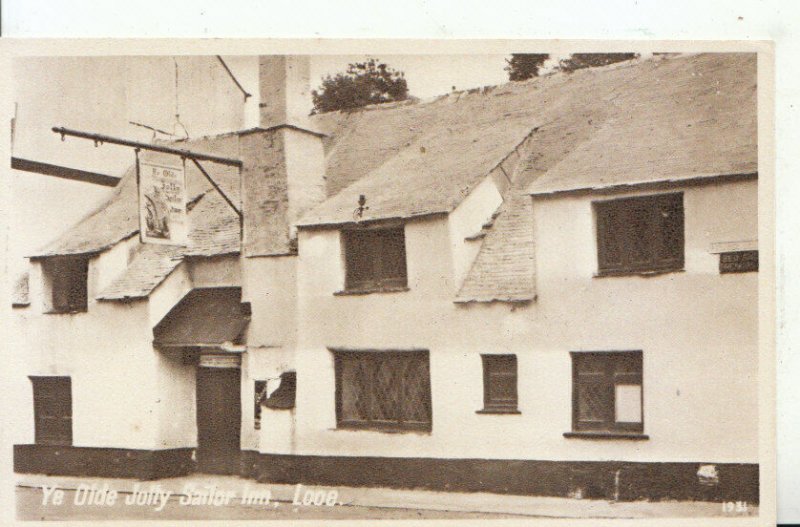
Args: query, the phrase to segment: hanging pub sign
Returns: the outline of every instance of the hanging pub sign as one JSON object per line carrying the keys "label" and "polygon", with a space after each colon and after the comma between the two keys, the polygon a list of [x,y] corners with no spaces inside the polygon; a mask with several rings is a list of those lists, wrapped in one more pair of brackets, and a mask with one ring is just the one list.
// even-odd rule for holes
{"label": "hanging pub sign", "polygon": [[188,240],[187,194],[185,175],[185,161],[176,156],[152,152],[139,152],[137,159],[139,194],[140,239],[144,243],[172,245],[186,245]]}

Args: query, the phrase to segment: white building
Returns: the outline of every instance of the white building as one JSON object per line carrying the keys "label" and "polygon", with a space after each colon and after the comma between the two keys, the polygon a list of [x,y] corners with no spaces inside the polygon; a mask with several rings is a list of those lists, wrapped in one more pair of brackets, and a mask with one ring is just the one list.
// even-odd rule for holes
{"label": "white building", "polygon": [[196,470],[239,474],[265,481],[419,487],[593,497],[758,500],[758,355],[756,58],[751,53],[660,57],[444,96],[434,101],[394,104],[308,118],[308,63],[299,58],[261,58],[261,127],[177,145],[242,161],[242,170],[216,168],[210,174],[242,210],[242,220],[196,171],[189,171],[191,233],[188,247],[152,246],[139,243],[135,174],[129,173],[109,205],[31,258],[30,300],[16,302],[16,348],[25,351],[27,430],[14,442],[16,471],[154,478]]}

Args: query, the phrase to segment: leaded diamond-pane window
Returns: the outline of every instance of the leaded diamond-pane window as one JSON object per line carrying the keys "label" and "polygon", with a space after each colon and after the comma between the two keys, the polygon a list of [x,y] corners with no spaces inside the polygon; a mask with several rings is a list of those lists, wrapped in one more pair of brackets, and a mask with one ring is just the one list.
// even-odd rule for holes
{"label": "leaded diamond-pane window", "polygon": [[584,431],[613,432],[643,432],[642,405],[642,351],[624,351],[622,352],[572,352],[573,370],[573,430],[577,432]]}
{"label": "leaded diamond-pane window", "polygon": [[429,356],[427,351],[335,351],[337,425],[341,428],[366,428],[408,430],[431,430],[431,402]]}

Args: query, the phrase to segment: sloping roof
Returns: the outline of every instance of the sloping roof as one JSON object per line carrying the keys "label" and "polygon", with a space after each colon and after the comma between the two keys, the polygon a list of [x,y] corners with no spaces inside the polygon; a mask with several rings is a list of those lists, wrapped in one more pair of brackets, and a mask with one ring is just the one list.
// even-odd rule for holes
{"label": "sloping roof", "polygon": [[297,225],[304,226],[348,223],[354,221],[353,212],[357,207],[360,195],[366,196],[366,207],[360,221],[391,218],[404,218],[450,212],[500,163],[529,135],[535,124],[525,119],[510,119],[501,126],[496,126],[496,120],[439,123],[422,136],[409,143],[363,178],[348,186],[335,196],[308,212]]}
{"label": "sloping roof", "polygon": [[456,303],[501,301],[504,302],[526,302],[534,300],[536,296],[535,281],[532,204],[530,198],[520,193],[510,192],[506,200],[501,207],[501,211],[484,240],[478,255],[455,299]]}
{"label": "sloping roof", "polygon": [[183,256],[180,248],[149,244],[141,244],[137,249],[136,254],[122,275],[115,280],[97,296],[97,300],[117,300],[143,298],[148,296],[181,262]]}
{"label": "sloping roof", "polygon": [[214,256],[237,253],[239,249],[239,238],[240,228],[238,215],[234,212],[218,193],[209,190],[189,211],[191,220],[188,246],[184,247],[141,244],[137,247],[137,253],[122,275],[109,285],[97,298],[101,300],[116,300],[142,298],[147,297],[181,262],[185,256]]}
{"label": "sloping roof", "polygon": [[236,287],[194,288],[176,304],[153,329],[154,344],[158,346],[216,346],[228,343],[239,343],[249,322],[250,314],[249,305],[241,303],[241,288]]}
{"label": "sloping roof", "polygon": [[[195,167],[188,163],[186,167],[189,225],[189,244],[185,247],[163,246],[144,244],[137,247],[135,256],[126,270],[96,297],[100,300],[121,300],[147,297],[181,262],[184,256],[212,256],[238,253],[240,249],[240,230],[239,217]],[[127,171],[115,193],[104,206],[88,216],[63,236],[33,256],[42,257],[57,255],[99,253],[138,233],[138,200],[135,171],[132,167]],[[206,163],[205,168],[235,203],[239,200],[238,169]],[[230,155],[238,150],[236,135],[227,135],[216,138],[206,138],[189,143],[191,149]]]}
{"label": "sloping roof", "polygon": [[127,170],[116,190],[109,200],[56,240],[29,256],[38,257],[94,253],[102,252],[138,231],[137,190],[135,176],[135,169],[132,167]]}
{"label": "sloping roof", "polygon": [[[126,171],[115,192],[108,201],[59,238],[30,256],[35,257],[76,254],[88,254],[101,252],[138,232],[138,199],[135,168],[131,167]],[[200,152],[213,152],[219,155],[238,155],[238,138],[235,134],[209,138],[204,138],[188,142],[180,146]],[[239,202],[239,186],[238,169],[209,163],[205,163],[204,167],[235,204]],[[190,201],[220,198],[212,195],[212,186],[205,178],[191,163],[186,163],[187,194]],[[202,218],[201,226],[195,225],[200,219],[200,215],[190,213],[190,222],[196,240],[203,242],[203,248],[208,237],[198,233],[206,228],[214,232],[220,228],[218,224],[227,224],[230,220],[230,215],[237,217],[233,211],[214,208],[220,214]],[[198,213],[206,210],[205,206],[195,208]]]}
{"label": "sloping roof", "polygon": [[519,84],[539,86],[529,104],[537,107],[544,122],[533,136],[526,158],[514,174],[512,187],[506,192],[500,213],[486,233],[480,250],[456,298],[456,302],[531,301],[536,298],[532,204],[527,192],[554,192],[582,188],[591,180],[592,187],[607,182],[632,184],[670,178],[692,177],[756,170],[755,89],[755,54],[709,54],[660,59],[578,71],[570,75],[559,75]]}
{"label": "sloping roof", "polygon": [[[583,82],[597,86],[594,104],[604,107],[603,118],[592,123],[593,131],[590,137],[571,151],[563,159],[530,185],[528,192],[535,194],[594,189],[642,183],[757,172],[756,61],[754,54],[711,54],[659,61],[647,61],[634,68],[627,68],[612,76],[587,69]],[[610,81],[614,83],[613,88],[602,86]]]}
{"label": "sloping roof", "polygon": [[[308,212],[298,224],[308,226],[351,222],[361,194],[367,198],[362,220],[409,217],[451,211],[476,184],[533,129],[571,119],[577,113],[586,117],[563,134],[564,143],[541,145],[539,155],[560,154],[564,162],[550,165],[551,173],[532,184],[531,192],[576,187],[597,180],[638,182],[666,177],[751,171],[755,169],[755,54],[704,54],[644,60],[545,76],[529,81],[444,96],[431,102],[378,107],[348,114],[339,112],[315,116],[315,126],[327,133],[327,174],[332,198]],[[573,141],[575,135],[583,137],[581,142]]]}
{"label": "sloping roof", "polygon": [[[300,222],[304,226],[351,223],[361,193],[367,200],[362,220],[412,217],[451,211],[479,182],[524,144],[519,162],[514,165],[511,187],[502,189],[505,202],[493,225],[486,231],[482,247],[458,295],[458,302],[502,300],[521,301],[534,299],[533,236],[527,236],[530,203],[518,197],[528,193],[550,193],[625,184],[757,171],[755,77],[755,54],[699,54],[635,61],[445,95],[432,101],[381,105],[350,113],[336,112],[312,116],[312,126],[325,133],[327,194],[331,198],[310,211]],[[138,232],[135,177],[129,170],[112,199],[60,239],[34,256],[99,252]],[[239,219],[196,170],[187,172],[191,197],[197,201],[191,213],[190,245],[179,254],[203,256],[234,253],[240,250]],[[144,294],[171,271],[173,256],[142,250],[128,271],[103,295],[113,299]],[[237,133],[189,142],[190,148],[239,158]],[[212,174],[234,201],[240,203],[237,171],[211,166]]]}

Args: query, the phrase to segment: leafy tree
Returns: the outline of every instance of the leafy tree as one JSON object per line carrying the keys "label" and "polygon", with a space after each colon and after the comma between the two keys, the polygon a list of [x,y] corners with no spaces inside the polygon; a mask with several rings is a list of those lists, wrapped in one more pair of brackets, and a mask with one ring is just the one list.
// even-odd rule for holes
{"label": "leafy tree", "polygon": [[559,65],[559,70],[569,73],[580,69],[603,66],[615,63],[634,59],[638,57],[639,53],[574,53],[569,58],[560,60]]}
{"label": "leafy tree", "polygon": [[312,94],[315,112],[321,113],[339,110],[351,110],[368,105],[405,100],[408,96],[408,88],[403,72],[397,71],[375,58],[369,58],[364,62],[350,63],[345,73],[339,73],[334,76],[326,76],[318,90],[313,90]]}
{"label": "leafy tree", "polygon": [[540,69],[545,61],[550,58],[550,54],[512,54],[511,58],[506,60],[506,67],[503,69],[508,72],[510,81],[518,81],[527,79],[538,76]]}

